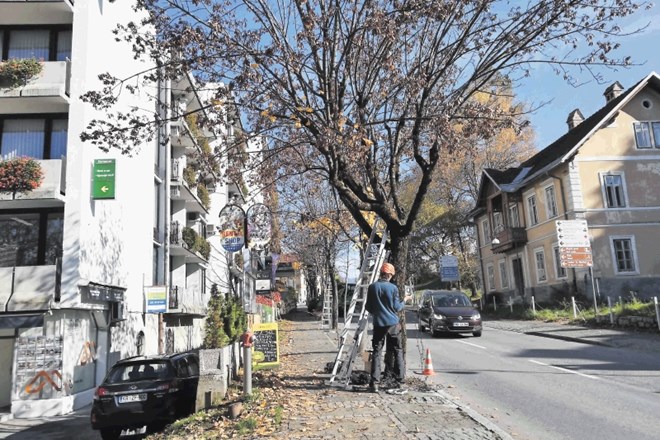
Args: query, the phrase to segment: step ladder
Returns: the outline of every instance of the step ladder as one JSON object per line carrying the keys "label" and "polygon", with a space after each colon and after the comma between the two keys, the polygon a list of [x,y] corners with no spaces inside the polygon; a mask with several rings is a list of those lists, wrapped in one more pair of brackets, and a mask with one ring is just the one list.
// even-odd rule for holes
{"label": "step ladder", "polygon": [[329,276],[325,286],[325,290],[323,296],[323,304],[320,327],[322,329],[328,331],[332,328],[332,288],[332,280],[331,276]]}
{"label": "step ladder", "polygon": [[381,265],[385,262],[387,255],[386,247],[387,237],[387,229],[384,221],[377,219],[373,226],[371,235],[367,244],[358,279],[350,304],[346,314],[343,327],[339,336],[338,351],[334,363],[329,384],[349,386],[354,361],[361,349],[364,334],[368,326],[369,314],[365,308],[368,286],[377,280]]}

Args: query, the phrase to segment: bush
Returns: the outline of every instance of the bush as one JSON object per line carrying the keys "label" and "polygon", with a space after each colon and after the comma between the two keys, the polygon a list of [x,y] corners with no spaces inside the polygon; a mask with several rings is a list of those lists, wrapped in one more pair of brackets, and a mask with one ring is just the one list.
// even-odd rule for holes
{"label": "bush", "polygon": [[192,251],[195,252],[196,243],[198,235],[192,228],[188,227],[184,227],[182,231],[182,239],[186,245],[187,248]]}
{"label": "bush", "polygon": [[201,202],[202,206],[204,206],[204,208],[208,210],[210,206],[210,198],[208,190],[204,184],[202,183],[198,183],[197,188],[197,194]]}
{"label": "bush", "polygon": [[0,62],[0,80],[8,82],[10,88],[21,86],[26,84],[28,80],[40,74],[43,69],[42,63],[35,59],[12,59],[4,62]]}
{"label": "bush", "polygon": [[241,335],[247,328],[247,317],[238,298],[227,295],[227,297],[219,292],[216,283],[211,287],[211,298],[208,304],[208,310],[205,330],[204,347],[210,349],[224,347],[238,340]]}
{"label": "bush", "polygon": [[44,177],[40,163],[36,160],[28,157],[19,157],[4,161],[0,161],[0,191],[12,193],[14,196],[18,193],[25,193],[34,190],[40,186]]}

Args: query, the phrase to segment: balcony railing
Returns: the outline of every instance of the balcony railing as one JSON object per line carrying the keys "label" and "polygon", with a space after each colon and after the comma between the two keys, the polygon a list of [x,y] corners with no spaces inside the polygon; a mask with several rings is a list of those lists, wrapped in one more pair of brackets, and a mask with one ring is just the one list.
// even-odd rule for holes
{"label": "balcony railing", "polygon": [[179,287],[177,286],[171,286],[169,292],[169,304],[168,309],[171,310],[179,309]]}
{"label": "balcony railing", "polygon": [[10,24],[35,25],[46,23],[72,23],[73,19],[73,8],[74,0],[0,0],[0,25]]}
{"label": "balcony railing", "polygon": [[[0,100],[0,113],[30,113],[43,112],[43,105],[47,103],[53,105],[67,105],[70,88],[71,62],[67,61],[44,61],[42,72],[34,78],[28,80],[25,85],[12,87],[7,83],[0,82],[0,98],[14,98],[10,100]],[[34,98],[43,98],[43,100],[34,100]],[[17,98],[24,98],[23,100]]]}
{"label": "balcony railing", "polygon": [[19,266],[15,268],[11,267],[0,267],[0,306],[3,311],[18,312],[23,312],[49,309],[52,301],[59,299],[60,282],[58,264],[53,265],[33,266]]}
{"label": "balcony railing", "polygon": [[526,229],[521,227],[502,227],[495,231],[495,238],[500,242],[497,244],[493,243],[491,248],[494,253],[498,253],[505,252],[514,248],[524,246],[527,242]]}

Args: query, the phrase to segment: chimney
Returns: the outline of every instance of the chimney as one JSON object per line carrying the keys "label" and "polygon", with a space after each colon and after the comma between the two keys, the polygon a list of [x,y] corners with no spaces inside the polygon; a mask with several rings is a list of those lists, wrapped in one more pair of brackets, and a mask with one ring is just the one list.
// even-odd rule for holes
{"label": "chimney", "polygon": [[604,95],[606,99],[606,103],[618,97],[622,93],[624,89],[622,85],[617,81],[611,85],[605,90]]}
{"label": "chimney", "polygon": [[566,123],[567,122],[569,129],[569,131],[576,127],[577,126],[582,122],[584,121],[584,117],[580,111],[579,109],[576,109],[569,113]]}

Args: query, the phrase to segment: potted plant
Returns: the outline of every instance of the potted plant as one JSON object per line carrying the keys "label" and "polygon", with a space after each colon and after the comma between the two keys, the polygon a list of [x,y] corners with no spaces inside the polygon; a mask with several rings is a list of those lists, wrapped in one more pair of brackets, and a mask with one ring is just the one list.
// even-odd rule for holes
{"label": "potted plant", "polygon": [[0,63],[0,86],[5,85],[11,88],[22,86],[26,84],[28,80],[40,74],[43,69],[43,64],[39,61],[35,59],[11,59]]}
{"label": "potted plant", "polygon": [[12,194],[12,198],[15,198],[17,193],[25,193],[33,190],[39,187],[43,181],[44,175],[40,164],[37,160],[27,157],[19,157],[0,161],[0,192],[7,192]]}

